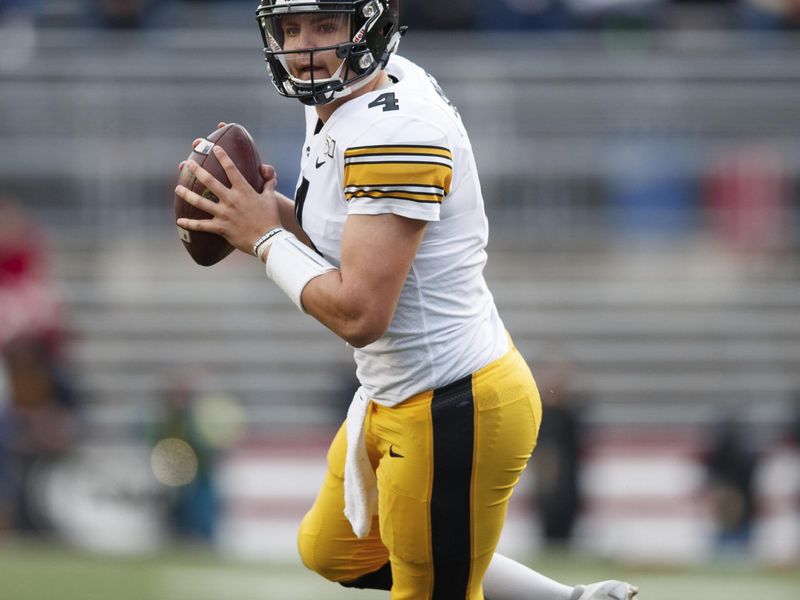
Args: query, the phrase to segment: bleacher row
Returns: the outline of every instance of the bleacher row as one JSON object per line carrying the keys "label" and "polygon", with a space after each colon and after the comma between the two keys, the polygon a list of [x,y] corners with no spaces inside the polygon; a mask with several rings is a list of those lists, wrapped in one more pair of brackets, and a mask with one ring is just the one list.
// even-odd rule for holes
{"label": "bleacher row", "polygon": [[[778,426],[789,412],[800,388],[800,285],[792,261],[763,273],[758,265],[725,272],[723,263],[710,258],[714,251],[651,252],[649,257],[633,259],[625,248],[604,255],[491,252],[487,275],[506,325],[536,373],[537,363],[556,356],[576,363],[575,388],[591,401],[590,418],[602,423],[631,422],[712,423],[724,416],[733,416],[759,425]],[[233,394],[248,407],[252,424],[266,426],[288,423],[324,423],[337,420],[354,384],[351,350],[340,340],[297,309],[266,278],[254,260],[236,254],[210,269],[195,266],[176,238],[146,241],[131,237],[101,252],[61,250],[58,264],[73,340],[72,353],[82,394],[91,403],[93,419],[119,423],[143,414],[144,407],[158,405],[175,375],[192,372],[199,391]]]}

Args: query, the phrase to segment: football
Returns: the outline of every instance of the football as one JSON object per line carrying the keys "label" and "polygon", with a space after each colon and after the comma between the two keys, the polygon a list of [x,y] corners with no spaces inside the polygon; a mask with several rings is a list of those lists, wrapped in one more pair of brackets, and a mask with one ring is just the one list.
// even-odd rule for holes
{"label": "football", "polygon": [[[222,147],[251,186],[260,192],[265,184],[260,172],[261,159],[253,139],[244,127],[235,123],[230,123],[208,135],[195,147],[187,159],[193,160],[201,166],[225,186],[230,186],[230,182],[223,168],[212,151],[215,144]],[[185,248],[196,263],[203,266],[210,266],[219,262],[231,253],[234,248],[222,237],[213,233],[191,231],[178,227],[178,234]],[[174,201],[175,217],[201,220],[213,218],[210,214],[191,205],[176,194]],[[216,196],[194,177],[188,168],[182,168],[178,183],[204,197],[218,203]]]}

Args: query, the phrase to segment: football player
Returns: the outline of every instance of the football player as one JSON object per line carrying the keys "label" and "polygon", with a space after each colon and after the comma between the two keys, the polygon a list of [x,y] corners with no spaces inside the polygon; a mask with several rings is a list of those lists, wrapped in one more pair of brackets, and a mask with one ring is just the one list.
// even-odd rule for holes
{"label": "football player", "polygon": [[263,260],[268,276],[303,310],[353,346],[360,386],[328,454],[328,472],[314,504],[301,524],[297,543],[304,564],[325,577],[346,586],[390,590],[393,600],[450,599],[518,599],[563,600],[628,600],[638,593],[634,586],[613,580],[577,587],[563,585],[495,553],[510,496],[534,448],[541,418],[541,404],[533,377],[505,329],[483,275],[488,228],[471,144],[458,113],[431,74],[395,53],[404,31],[398,21],[398,0],[262,0],[256,12],[270,74],[278,93],[306,104],[306,135],[294,202],[275,192],[275,169],[263,165],[264,190],[252,190],[220,147],[214,150],[232,182],[228,189],[192,162],[188,167],[220,199],[217,205],[179,186],[177,194],[214,217],[208,220],[178,220],[179,227],[222,234],[232,245]]}

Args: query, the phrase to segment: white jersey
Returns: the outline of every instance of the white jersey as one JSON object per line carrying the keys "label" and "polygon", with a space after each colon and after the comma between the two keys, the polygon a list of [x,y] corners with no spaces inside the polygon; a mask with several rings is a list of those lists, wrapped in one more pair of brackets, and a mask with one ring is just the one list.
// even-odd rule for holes
{"label": "white jersey", "polygon": [[300,224],[318,250],[330,262],[339,267],[341,259],[340,247],[345,221],[349,214],[373,215],[387,213],[427,221],[425,233],[402,290],[392,322],[382,338],[354,352],[358,379],[369,398],[391,407],[420,392],[441,387],[475,371],[503,355],[508,349],[507,335],[483,276],[488,228],[478,176],[470,142],[459,117],[433,78],[412,62],[394,55],[385,70],[397,83],[343,103],[322,126],[313,107],[306,108],[307,130],[295,207]]}

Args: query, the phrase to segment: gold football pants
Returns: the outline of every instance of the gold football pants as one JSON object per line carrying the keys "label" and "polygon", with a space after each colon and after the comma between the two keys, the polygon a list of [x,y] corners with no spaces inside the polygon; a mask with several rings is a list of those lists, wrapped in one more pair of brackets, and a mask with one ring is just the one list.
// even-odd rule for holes
{"label": "gold football pants", "polygon": [[379,494],[379,506],[369,536],[358,540],[343,513],[344,499],[343,477],[346,449],[345,425],[340,428],[328,452],[328,472],[315,503],[302,522],[298,538],[299,552],[305,565],[325,577],[348,586],[391,589],[391,600],[483,600],[482,580],[498,542],[511,494],[534,449],[542,416],[539,395],[530,370],[514,347],[504,356],[469,376],[436,390],[421,393],[392,408],[371,403],[365,424],[365,437],[370,460],[376,472]]}

